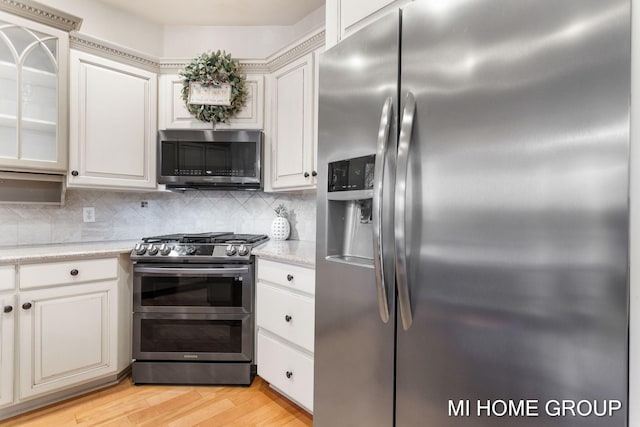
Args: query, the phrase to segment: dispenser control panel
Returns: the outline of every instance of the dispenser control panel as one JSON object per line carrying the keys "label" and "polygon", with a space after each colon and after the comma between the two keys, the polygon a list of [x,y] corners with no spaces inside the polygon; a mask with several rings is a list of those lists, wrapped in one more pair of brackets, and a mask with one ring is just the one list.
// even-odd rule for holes
{"label": "dispenser control panel", "polygon": [[328,192],[342,191],[365,190],[373,189],[374,173],[375,155],[365,156],[332,162],[328,164]]}

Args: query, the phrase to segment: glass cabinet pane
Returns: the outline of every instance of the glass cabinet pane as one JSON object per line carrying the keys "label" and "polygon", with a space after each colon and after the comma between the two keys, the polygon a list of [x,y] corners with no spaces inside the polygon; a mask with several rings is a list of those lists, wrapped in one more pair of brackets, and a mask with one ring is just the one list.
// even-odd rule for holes
{"label": "glass cabinet pane", "polygon": [[57,160],[58,94],[57,58],[58,50],[58,40],[52,36],[8,23],[0,21],[0,32],[5,37],[0,37],[0,157],[53,162]]}
{"label": "glass cabinet pane", "polygon": [[15,58],[9,46],[4,40],[0,38],[0,157],[12,158],[16,158],[18,154],[17,127],[17,101],[18,97],[17,84],[17,68],[15,62]]}

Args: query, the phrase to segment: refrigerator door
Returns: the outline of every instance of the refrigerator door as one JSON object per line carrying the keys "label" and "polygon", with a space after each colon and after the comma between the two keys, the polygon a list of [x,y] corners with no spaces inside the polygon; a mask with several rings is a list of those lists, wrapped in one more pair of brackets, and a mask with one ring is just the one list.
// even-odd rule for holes
{"label": "refrigerator door", "polygon": [[[316,290],[314,409],[314,425],[322,427],[347,426],[390,426],[393,422],[395,303],[393,236],[393,185],[395,153],[397,143],[399,26],[399,11],[377,21],[320,56],[319,113]],[[328,176],[328,163],[376,154],[375,182],[380,177],[382,186],[366,190],[328,192],[329,183],[333,176]],[[374,239],[377,234],[376,245],[382,248],[383,282],[376,283]],[[373,229],[379,222],[380,234]]]}
{"label": "refrigerator door", "polygon": [[[583,0],[545,1],[482,0],[478,1],[414,2],[402,13],[401,100],[411,91],[417,102],[408,154],[406,205],[395,211],[405,214],[405,239],[396,250],[407,258],[406,272],[410,308],[407,331],[399,321],[397,332],[396,426],[542,427],[551,426],[625,426],[627,421],[628,353],[628,179],[630,59],[630,1]],[[504,414],[500,401],[518,403],[525,399],[539,402],[528,416],[516,407]],[[598,417],[585,401],[600,413],[611,399],[620,401],[623,409]],[[574,409],[560,413],[558,401],[574,402]],[[487,415],[487,400],[496,411]],[[398,154],[398,176],[404,176]]]}

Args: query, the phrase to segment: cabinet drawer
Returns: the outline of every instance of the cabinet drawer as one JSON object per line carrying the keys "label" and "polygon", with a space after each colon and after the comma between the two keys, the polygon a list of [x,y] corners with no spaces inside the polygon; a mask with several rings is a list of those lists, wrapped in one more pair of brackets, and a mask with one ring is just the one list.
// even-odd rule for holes
{"label": "cabinet drawer", "polygon": [[311,294],[315,294],[315,270],[299,266],[267,260],[259,259],[257,273],[258,280],[266,281],[293,289]]}
{"label": "cabinet drawer", "polygon": [[305,354],[287,346],[273,338],[258,332],[258,375],[295,401],[311,411],[313,410],[313,389],[314,373],[313,358]]}
{"label": "cabinet drawer", "polygon": [[117,277],[118,267],[117,258],[112,258],[92,259],[23,265],[19,266],[19,280],[21,289],[64,284],[68,284],[91,281],[110,279]]}
{"label": "cabinet drawer", "polygon": [[283,338],[312,352],[314,347],[314,299],[290,293],[258,282],[257,289],[257,325]]}
{"label": "cabinet drawer", "polygon": [[15,265],[7,265],[5,266],[0,266],[0,291],[11,290],[15,288]]}

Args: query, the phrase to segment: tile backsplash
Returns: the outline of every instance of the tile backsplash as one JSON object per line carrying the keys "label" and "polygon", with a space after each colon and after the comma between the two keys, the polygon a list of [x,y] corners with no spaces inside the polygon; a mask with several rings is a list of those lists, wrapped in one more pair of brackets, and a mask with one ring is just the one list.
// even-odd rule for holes
{"label": "tile backsplash", "polygon": [[[239,191],[189,191],[182,193],[163,192],[143,193],[119,192],[88,190],[67,190],[66,203],[63,207],[39,205],[0,205],[0,246],[112,240],[139,239],[146,236],[184,232],[230,231],[240,233],[270,234],[271,223],[275,217],[273,208],[282,203],[286,206],[291,227],[291,240],[315,240],[316,192],[274,193]],[[95,222],[83,222],[83,207],[93,207],[95,211]]]}

